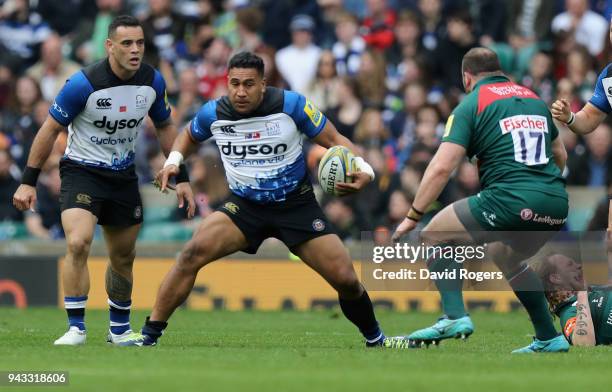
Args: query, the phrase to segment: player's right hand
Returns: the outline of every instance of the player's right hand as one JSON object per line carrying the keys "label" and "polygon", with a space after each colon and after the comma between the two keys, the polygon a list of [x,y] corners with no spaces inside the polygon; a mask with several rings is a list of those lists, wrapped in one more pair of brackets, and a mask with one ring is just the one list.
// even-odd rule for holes
{"label": "player's right hand", "polygon": [[569,102],[565,99],[558,99],[552,104],[551,109],[551,113],[554,119],[558,120],[564,123],[570,122],[571,114],[571,110]]}
{"label": "player's right hand", "polygon": [[37,199],[36,194],[36,188],[30,185],[21,184],[16,191],[13,197],[13,205],[22,212],[28,209],[34,212],[34,208]]}
{"label": "player's right hand", "polygon": [[399,241],[400,238],[405,234],[411,231],[416,227],[417,223],[416,221],[406,218],[405,218],[396,229],[392,236],[392,241],[395,242]]}
{"label": "player's right hand", "polygon": [[178,175],[179,171],[178,166],[172,164],[165,167],[157,173],[156,179],[160,185],[160,191],[165,192],[168,186],[169,178]]}

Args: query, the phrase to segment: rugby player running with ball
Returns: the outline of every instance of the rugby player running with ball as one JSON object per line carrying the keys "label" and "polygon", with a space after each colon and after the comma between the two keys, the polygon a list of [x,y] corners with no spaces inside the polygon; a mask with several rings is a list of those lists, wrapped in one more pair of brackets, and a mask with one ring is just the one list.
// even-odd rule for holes
{"label": "rugby player running with ball", "polygon": [[[355,152],[355,146],[338,132],[334,126],[313,104],[298,93],[265,86],[263,59],[251,53],[241,52],[232,57],[229,62],[228,95],[204,105],[190,124],[177,138],[162,171],[157,175],[163,191],[169,178],[178,175],[181,162],[203,142],[213,136],[220,151],[227,178],[232,194],[221,208],[204,219],[161,284],[153,310],[142,330],[144,345],[154,345],[167,327],[167,322],[175,309],[185,301],[192,289],[199,270],[207,264],[238,251],[255,253],[263,240],[269,237],[276,237],[286,244],[290,250],[326,280],[338,293],[341,308],[345,316],[359,329],[366,341],[366,346],[404,348],[408,347],[406,338],[386,338],[376,320],[370,298],[358,279],[348,252],[337,235],[333,233],[313,194],[302,150],[302,136],[305,135],[323,147],[342,145]],[[337,189],[344,193],[358,192],[375,177],[373,170],[362,158],[356,158],[358,172],[348,174],[354,182],[337,184]]]}

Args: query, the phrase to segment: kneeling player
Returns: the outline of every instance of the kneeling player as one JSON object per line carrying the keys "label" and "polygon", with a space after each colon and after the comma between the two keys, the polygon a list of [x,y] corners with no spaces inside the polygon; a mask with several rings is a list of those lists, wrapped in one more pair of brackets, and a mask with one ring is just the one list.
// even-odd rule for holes
{"label": "kneeling player", "polygon": [[[331,231],[324,215],[316,201],[307,174],[302,148],[302,134],[307,136],[324,147],[343,145],[354,151],[355,147],[349,140],[339,134],[335,128],[311,102],[295,92],[266,87],[263,76],[264,66],[262,59],[245,51],[234,56],[229,62],[228,95],[203,106],[188,128],[176,139],[172,152],[158,176],[163,191],[170,176],[176,176],[183,157],[195,149],[198,144],[213,136],[220,151],[232,195],[222,207],[203,221],[191,240],[187,243],[177,261],[162,283],[151,315],[142,329],[144,345],[154,345],[167,325],[167,321],[175,309],[186,300],[194,284],[198,271],[207,264],[237,251],[255,253],[263,240],[269,237],[276,237],[285,243],[291,251],[329,282],[338,293],[341,308],[346,317],[357,326],[365,338],[367,346],[407,347],[407,340],[402,338],[386,338],[378,325],[369,296],[357,278],[348,253],[338,236]],[[359,191],[375,176],[370,166],[358,157],[360,163],[359,172],[352,174],[354,183],[338,185],[338,189],[347,193]]]}

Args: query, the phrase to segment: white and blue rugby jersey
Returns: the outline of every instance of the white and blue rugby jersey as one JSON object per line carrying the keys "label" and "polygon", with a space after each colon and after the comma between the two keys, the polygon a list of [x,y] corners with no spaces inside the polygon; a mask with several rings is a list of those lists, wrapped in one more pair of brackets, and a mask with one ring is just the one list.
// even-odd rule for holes
{"label": "white and blue rugby jersey", "polygon": [[612,63],[607,66],[604,69],[600,74],[597,80],[594,93],[589,102],[600,110],[605,113],[610,113],[612,110]]}
{"label": "white and blue rugby jersey", "polygon": [[201,108],[191,123],[190,128],[191,135],[194,140],[201,142],[213,137],[220,151],[230,189],[234,194],[259,203],[267,203],[283,201],[289,193],[296,189],[306,175],[306,166],[302,148],[302,133],[311,138],[318,135],[325,126],[327,119],[312,103],[300,94],[290,91],[268,87],[259,107],[247,116],[242,115],[234,110],[227,96],[207,103]]}
{"label": "white and blue rugby jersey", "polygon": [[138,133],[143,127],[147,113],[157,125],[163,124],[170,117],[170,107],[167,101],[165,83],[161,74],[149,65],[143,64],[133,77],[128,80],[121,80],[112,71],[107,58],[89,66],[71,76],[57,96],[49,111],[50,115],[59,123],[68,127],[68,138],[64,157],[85,165],[115,170],[124,170],[133,164],[135,155],[134,144]]}

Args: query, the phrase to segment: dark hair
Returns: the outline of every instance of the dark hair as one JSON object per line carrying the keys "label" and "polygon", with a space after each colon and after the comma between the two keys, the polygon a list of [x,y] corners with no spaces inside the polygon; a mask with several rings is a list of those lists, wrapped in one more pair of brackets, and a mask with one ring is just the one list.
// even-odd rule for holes
{"label": "dark hair", "polygon": [[462,9],[460,9],[453,12],[449,15],[448,14],[447,20],[452,20],[459,21],[467,25],[472,26],[473,22],[473,20],[469,11]]}
{"label": "dark hair", "polygon": [[464,56],[462,63],[462,72],[468,72],[474,75],[477,75],[481,73],[501,72],[501,68],[497,54],[493,50],[482,47],[471,48]]}
{"label": "dark hair", "polygon": [[133,16],[129,15],[119,15],[113,19],[108,28],[108,38],[112,37],[116,31],[118,27],[122,26],[133,27],[142,27],[139,20]]}
{"label": "dark hair", "polygon": [[228,70],[231,70],[233,68],[252,68],[257,70],[259,75],[262,77],[264,76],[264,63],[262,58],[251,52],[246,51],[235,54],[230,60],[228,66]]}

